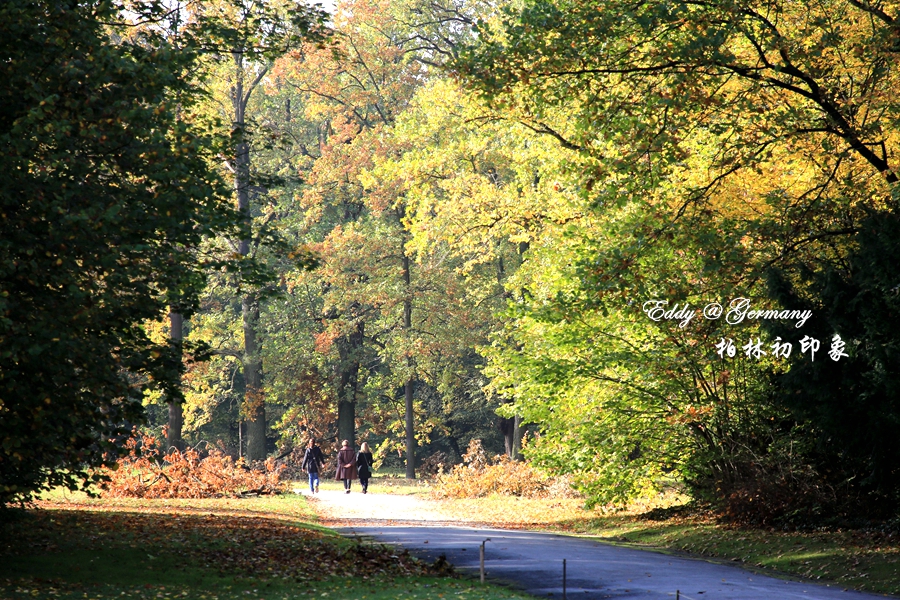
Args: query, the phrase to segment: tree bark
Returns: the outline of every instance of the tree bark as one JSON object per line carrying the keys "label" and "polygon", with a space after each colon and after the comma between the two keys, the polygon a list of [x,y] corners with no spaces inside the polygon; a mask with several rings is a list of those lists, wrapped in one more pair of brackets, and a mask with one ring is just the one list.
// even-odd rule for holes
{"label": "tree bark", "polygon": [[340,359],[338,378],[338,441],[346,440],[350,443],[351,447],[355,447],[355,409],[358,392],[359,354],[363,344],[364,325],[358,322],[355,331],[338,342],[338,347]]}
{"label": "tree bark", "polygon": [[513,430],[512,451],[510,458],[517,461],[522,460],[521,447],[523,431],[521,425],[522,418],[518,415],[515,415],[513,422]]}
{"label": "tree bark", "polygon": [[[266,419],[264,397],[262,387],[262,367],[257,336],[257,331],[260,311],[258,298],[255,294],[249,293],[242,298],[242,323],[244,340],[243,365],[245,385],[244,404],[247,437],[246,456],[248,460],[264,460],[266,455]],[[252,242],[250,228],[252,221],[250,197],[250,149],[245,130],[246,124],[245,113],[248,100],[259,80],[250,83],[249,89],[245,90],[244,81],[244,56],[236,52],[234,56],[236,78],[231,90],[233,113],[233,127],[235,132],[234,181],[238,209],[247,225],[247,236],[239,242],[238,251],[243,256],[250,256]]]}
{"label": "tree bark", "polygon": [[512,459],[513,451],[513,441],[514,419],[506,417],[500,417],[499,426],[504,439],[504,444],[505,454]]}
{"label": "tree bark", "polygon": [[505,452],[510,459],[515,460],[521,460],[521,444],[522,436],[521,417],[517,415],[511,418],[500,417],[500,429],[504,436]]}
{"label": "tree bark", "polygon": [[[414,378],[412,358],[407,349],[407,361],[408,375],[404,386],[405,404],[406,461],[406,479],[416,479],[415,466],[415,445],[413,391]],[[403,326],[406,333],[408,343],[411,330],[412,301],[410,296],[411,292],[411,276],[410,261],[404,250],[402,264],[406,295],[403,304],[404,311]]]}
{"label": "tree bark", "polygon": [[415,464],[415,447],[414,424],[413,389],[413,381],[409,378],[405,384],[404,388],[405,394],[405,405],[406,417],[405,421],[406,437],[406,479],[416,479]]}
{"label": "tree bark", "polygon": [[[167,448],[175,448],[182,452],[184,448],[182,437],[183,421],[183,408],[181,403],[173,400],[168,401],[168,418],[166,434],[167,439],[166,442]],[[176,312],[170,312],[169,317],[170,331],[169,335],[170,339],[178,349],[180,360],[181,356],[180,350],[183,343],[183,314]]]}
{"label": "tree bark", "polygon": [[262,368],[257,337],[257,327],[259,319],[259,306],[257,298],[253,295],[246,295],[242,300],[242,312],[244,343],[243,367],[245,383],[244,410],[247,421],[247,439],[246,456],[249,461],[264,460],[266,456],[266,435],[267,431],[264,398],[262,387]]}

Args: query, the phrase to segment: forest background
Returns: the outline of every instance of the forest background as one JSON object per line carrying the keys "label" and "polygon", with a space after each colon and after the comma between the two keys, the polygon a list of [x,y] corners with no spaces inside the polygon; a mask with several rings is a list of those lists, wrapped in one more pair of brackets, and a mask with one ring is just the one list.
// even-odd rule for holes
{"label": "forest background", "polygon": [[[49,485],[84,485],[100,477],[91,467],[115,464],[133,424],[165,437],[167,447],[215,447],[253,462],[302,448],[306,439],[369,441],[380,463],[405,465],[408,478],[422,459],[457,463],[471,439],[555,474],[566,474],[591,505],[620,502],[674,486],[742,521],[763,524],[823,524],[896,517],[900,488],[898,320],[897,105],[898,3],[853,0],[744,2],[352,1],[336,3],[331,13],[291,1],[210,0],[201,2],[15,2],[1,8],[4,85],[0,129],[4,142],[0,267],[0,500],[14,503]],[[644,309],[648,300],[700,307],[746,297],[759,309],[811,310],[803,327],[782,320],[652,320]]]}

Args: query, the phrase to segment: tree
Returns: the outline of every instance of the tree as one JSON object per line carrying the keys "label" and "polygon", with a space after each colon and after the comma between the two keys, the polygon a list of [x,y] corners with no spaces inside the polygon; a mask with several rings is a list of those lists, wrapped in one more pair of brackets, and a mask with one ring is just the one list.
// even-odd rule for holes
{"label": "tree", "polygon": [[[384,2],[348,2],[337,7],[334,23],[337,32],[335,50],[308,50],[280,62],[277,69],[281,84],[298,92],[308,119],[321,121],[320,144],[306,179],[308,184],[303,201],[309,211],[304,228],[311,233],[310,240],[332,248],[356,248],[360,233],[354,226],[358,223],[378,237],[392,230],[377,222],[378,216],[399,224],[396,212],[383,205],[374,218],[358,175],[372,162],[372,152],[390,151],[379,148],[378,133],[388,130],[397,113],[402,110],[424,70],[408,56],[403,39]],[[360,364],[363,359],[366,334],[371,339],[374,332],[367,332],[368,316],[373,314],[373,301],[357,293],[371,274],[353,269],[358,258],[345,256],[323,256],[322,273],[331,273],[331,279],[320,283],[336,301],[325,303],[325,321],[329,323],[327,348],[336,350],[337,358],[333,383],[338,403],[338,438],[353,441],[356,436],[356,406],[361,394]],[[402,239],[394,239],[390,260],[404,253]],[[412,417],[411,397],[412,380],[404,384]],[[408,269],[394,275],[405,283],[410,275]],[[380,254],[384,252],[383,239],[372,239]]]}
{"label": "tree", "polygon": [[230,124],[233,146],[225,164],[233,178],[236,205],[245,222],[245,237],[231,242],[232,249],[247,265],[242,271],[237,287],[242,291],[241,308],[243,348],[242,353],[244,388],[244,403],[242,411],[247,423],[247,457],[251,460],[265,459],[267,427],[261,346],[259,337],[260,305],[263,293],[260,286],[270,282],[272,273],[258,270],[258,264],[253,264],[257,253],[266,240],[268,219],[254,229],[255,200],[266,193],[265,185],[254,177],[251,161],[254,130],[248,108],[252,99],[276,58],[305,43],[321,45],[326,35],[324,24],[326,14],[303,3],[290,0],[264,3],[247,0],[224,0],[200,5],[191,18],[201,36],[209,36],[211,55],[218,60],[217,77],[225,96],[221,105]]}
{"label": "tree", "polygon": [[177,52],[154,30],[124,27],[126,18],[160,23],[168,13],[163,2],[134,2],[126,15],[109,2],[12,0],[0,6],[0,51],[3,82],[0,130],[4,176],[0,185],[0,476],[0,503],[25,499],[35,491],[56,485],[87,486],[100,475],[89,475],[91,467],[113,464],[132,426],[143,421],[142,394],[151,388],[161,389],[169,398],[180,398],[180,348],[152,343],[141,325],[144,320],[160,320],[169,306],[189,316],[202,283],[202,268],[191,251],[209,234],[227,231],[236,221],[223,200],[221,181],[209,164],[218,148],[201,120],[186,121],[177,115],[194,107],[199,91],[188,75],[198,56],[190,47]]}
{"label": "tree", "polygon": [[[476,98],[447,79],[436,77],[418,91],[391,131],[397,152],[378,157],[373,176],[404,199],[410,246],[418,264],[439,259],[465,289],[464,306],[454,307],[454,315],[469,324],[451,335],[473,348],[487,345],[490,336],[502,329],[500,315],[511,298],[522,291],[504,287],[521,264],[528,245],[540,237],[548,220],[573,218],[564,206],[549,204],[539,183],[546,174],[552,186],[554,175],[548,167],[557,148],[481,104]],[[521,438],[520,417],[513,415],[499,422],[508,455],[516,456]],[[473,367],[468,377],[481,378]],[[483,405],[497,406],[482,396]]]}
{"label": "tree", "polygon": [[[868,349],[871,358],[830,366],[793,364],[789,389],[770,391],[819,447],[811,459],[825,481],[825,468],[842,473],[830,481],[891,506],[899,489],[892,463],[897,451],[890,435],[873,442],[869,433],[898,413],[886,390],[893,380],[892,343],[870,317],[854,311],[837,314],[838,298],[878,298],[877,306],[894,311],[886,292],[898,275],[874,258],[892,246],[886,241],[896,212],[896,25],[894,7],[850,0],[750,2],[616,2],[599,4],[577,0],[563,3],[536,1],[486,17],[480,24],[479,41],[465,52],[459,70],[487,97],[580,156],[584,194],[599,215],[624,205],[646,217],[646,224],[608,250],[585,251],[578,263],[586,310],[604,310],[613,302],[628,303],[666,289],[666,282],[644,267],[649,257],[699,241],[699,274],[715,274],[723,289],[744,289],[743,294],[809,307],[825,319],[816,326],[821,336],[853,332],[851,346]],[[848,443],[842,417],[853,415],[855,443]],[[847,410],[847,396],[865,400],[865,410]],[[679,274],[663,271],[678,284]]]}

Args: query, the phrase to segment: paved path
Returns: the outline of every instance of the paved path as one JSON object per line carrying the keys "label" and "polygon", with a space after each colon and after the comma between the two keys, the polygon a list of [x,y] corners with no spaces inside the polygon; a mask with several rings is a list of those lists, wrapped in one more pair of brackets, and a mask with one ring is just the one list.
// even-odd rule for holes
{"label": "paved path", "polygon": [[567,580],[566,591],[568,600],[622,599],[659,600],[675,598],[678,593],[683,600],[864,600],[884,597],[808,582],[783,580],[747,571],[737,566],[618,546],[586,538],[533,532],[459,526],[452,523],[426,500],[408,496],[323,493],[313,503],[328,525],[349,536],[359,536],[382,543],[400,546],[431,562],[443,555],[462,572],[478,575],[480,545],[486,538],[486,572],[489,581],[511,585],[539,597],[562,599],[562,560],[566,558]]}

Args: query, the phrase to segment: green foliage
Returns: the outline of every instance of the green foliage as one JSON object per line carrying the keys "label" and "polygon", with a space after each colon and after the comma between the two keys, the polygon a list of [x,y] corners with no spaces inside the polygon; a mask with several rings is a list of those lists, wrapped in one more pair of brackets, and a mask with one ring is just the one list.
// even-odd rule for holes
{"label": "green foliage", "polygon": [[[531,428],[526,453],[535,466],[570,476],[591,504],[624,501],[672,484],[719,504],[734,520],[766,524],[820,519],[859,504],[870,514],[891,515],[900,493],[899,449],[890,431],[898,425],[895,304],[897,119],[894,8],[841,0],[750,2],[531,0],[498,5],[352,0],[338,3],[327,30],[324,13],[294,0],[220,0],[175,6],[146,0],[121,13],[103,3],[5,6],[6,102],[0,109],[0,130],[12,150],[0,158],[11,177],[3,182],[0,296],[0,423],[13,433],[0,438],[0,499],[19,499],[43,482],[75,485],[81,468],[101,463],[109,440],[143,417],[141,397],[156,427],[165,419],[162,402],[179,399],[180,354],[150,322],[166,305],[192,316],[185,333],[190,344],[210,343],[212,360],[186,362],[185,434],[190,440],[217,439],[232,449],[246,430],[250,455],[261,457],[275,445],[268,427],[276,427],[284,446],[303,445],[307,436],[367,439],[380,461],[391,462],[410,436],[424,449],[456,459],[471,438],[499,448],[496,411]],[[687,325],[653,321],[640,309],[648,299],[698,307],[743,296],[759,307],[811,308],[816,316],[799,335],[773,323],[733,326],[698,315]],[[828,344],[837,331],[848,345],[846,360],[721,357],[713,348],[722,338],[796,341],[806,333]],[[208,167],[217,162],[229,170],[240,226],[224,232],[219,183]],[[95,25],[93,17],[139,19],[132,29]],[[218,260],[202,294],[199,264],[208,255]],[[187,79],[190,68],[206,75],[203,102]],[[229,141],[214,149],[202,115]]]}
{"label": "green foliage", "polygon": [[[203,275],[193,251],[206,235],[234,223],[231,212],[222,204],[222,185],[208,161],[218,149],[200,121],[187,122],[178,116],[190,111],[198,95],[187,74],[197,55],[189,48],[176,49],[150,29],[117,41],[103,23],[114,23],[126,18],[112,2],[11,2],[0,5],[0,74],[2,78],[0,118],[0,166],[5,174],[0,185],[0,482],[0,504],[27,498],[33,491],[50,486],[89,484],[87,467],[112,463],[121,449],[121,437],[143,419],[142,394],[151,387],[162,389],[169,398],[180,399],[180,349],[152,342],[140,324],[158,318],[169,305],[189,315],[196,304]],[[164,18],[164,2],[135,3],[133,16]]]}
{"label": "green foliage", "polygon": [[[357,0],[338,4],[334,18],[336,54],[327,49],[308,47],[277,62],[273,70],[277,77],[267,86],[271,104],[271,127],[290,148],[284,172],[302,173],[302,182],[287,186],[279,204],[283,233],[296,243],[316,250],[320,263],[310,272],[284,272],[285,297],[262,316],[276,326],[267,331],[273,365],[268,397],[286,408],[279,426],[287,439],[303,438],[299,430],[368,440],[385,460],[405,444],[404,385],[411,382],[415,420],[414,437],[419,445],[433,444],[457,456],[474,428],[490,431],[494,417],[487,408],[475,366],[480,362],[473,349],[490,321],[490,304],[475,306],[469,295],[470,283],[457,273],[458,260],[448,260],[445,251],[418,253],[411,247],[414,208],[407,202],[410,195],[394,158],[408,146],[408,124],[397,130],[397,119],[409,110],[410,100],[431,77],[408,21],[411,6]],[[336,424],[333,404],[340,406]],[[284,117],[290,105],[290,122]]]}
{"label": "green foliage", "polygon": [[[661,474],[645,471],[635,480],[624,476],[652,463],[740,512],[752,502],[764,507],[753,519],[829,513],[836,494],[852,505],[856,492],[867,489],[896,507],[891,435],[880,428],[896,421],[891,399],[893,329],[877,326],[874,314],[893,314],[887,293],[894,273],[878,257],[890,255],[890,227],[877,225],[870,212],[894,213],[897,72],[891,31],[894,9],[838,0],[809,3],[785,0],[761,7],[749,2],[552,2],[533,0],[485,15],[478,25],[478,36],[454,63],[461,74],[490,104],[572,151],[556,168],[573,175],[571,183],[595,221],[578,225],[572,252],[555,262],[556,284],[515,310],[509,332],[515,343],[497,343],[493,361],[500,390],[516,390],[520,373],[528,373],[516,409],[545,424],[548,462],[562,452],[557,468],[572,469],[597,482],[595,498],[626,497]],[[791,308],[812,307],[823,317],[815,331],[824,341],[840,330],[852,331],[852,347],[870,350],[870,358],[852,358],[839,368],[764,360],[741,373],[709,354],[719,337],[766,337],[759,330],[690,325],[690,333],[653,325],[634,308],[653,298],[699,306],[737,296]],[[879,307],[869,314],[844,304],[843,299]],[[598,446],[579,455],[572,452],[579,438]],[[780,272],[779,285],[765,287],[766,272]],[[688,406],[699,413],[686,419]]]}

